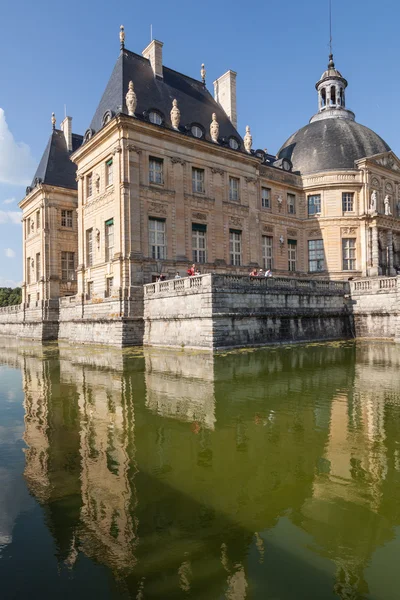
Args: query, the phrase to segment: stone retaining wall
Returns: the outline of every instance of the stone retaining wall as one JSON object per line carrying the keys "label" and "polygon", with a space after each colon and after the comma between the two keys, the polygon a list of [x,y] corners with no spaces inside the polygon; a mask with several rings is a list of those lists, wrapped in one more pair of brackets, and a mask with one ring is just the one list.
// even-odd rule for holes
{"label": "stone retaining wall", "polygon": [[145,345],[203,348],[243,347],[270,343],[345,338],[351,336],[351,319],[345,298],[350,288],[346,282],[292,279],[288,278],[252,278],[245,276],[211,274],[145,285],[144,297]]}
{"label": "stone retaining wall", "polygon": [[355,336],[362,338],[386,338],[400,340],[399,320],[400,282],[400,277],[378,277],[376,278],[363,279],[350,282],[351,300],[351,308],[354,320]]}
{"label": "stone retaining wall", "polygon": [[47,341],[58,339],[58,330],[59,304],[57,300],[52,300],[48,301],[40,301],[28,306],[24,304],[13,306],[0,308],[0,335]]}

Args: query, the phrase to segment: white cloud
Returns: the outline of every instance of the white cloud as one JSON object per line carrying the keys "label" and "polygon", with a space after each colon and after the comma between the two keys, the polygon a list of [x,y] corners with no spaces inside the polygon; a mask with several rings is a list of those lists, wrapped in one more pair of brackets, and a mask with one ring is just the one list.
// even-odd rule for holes
{"label": "white cloud", "polygon": [[24,186],[30,183],[35,167],[35,163],[28,145],[22,142],[16,142],[8,126],[5,116],[4,110],[0,107],[0,183]]}
{"label": "white cloud", "polygon": [[0,224],[12,223],[15,224],[21,224],[22,212],[14,211],[1,211],[0,209]]}
{"label": "white cloud", "polygon": [[10,258],[14,258],[16,255],[15,251],[10,248],[6,248],[4,252],[5,252],[6,257]]}
{"label": "white cloud", "polygon": [[4,200],[3,203],[3,204],[7,204],[6,205],[14,203],[17,200],[14,197],[13,198],[9,198]]}

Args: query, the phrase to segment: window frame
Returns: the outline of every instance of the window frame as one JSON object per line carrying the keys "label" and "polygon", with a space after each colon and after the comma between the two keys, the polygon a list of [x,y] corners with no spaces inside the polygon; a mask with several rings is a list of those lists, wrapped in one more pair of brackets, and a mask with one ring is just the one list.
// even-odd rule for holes
{"label": "window frame", "polygon": [[108,298],[112,296],[112,294],[114,278],[113,276],[106,278],[106,294],[105,294]]}
{"label": "window frame", "polygon": [[67,228],[73,228],[73,211],[68,209],[62,209],[61,212],[61,226]]}
{"label": "window frame", "polygon": [[[64,283],[72,281],[75,281],[75,252],[67,251],[61,251],[61,281]],[[65,277],[63,276],[65,272]],[[73,275],[73,277],[70,276]]]}
{"label": "window frame", "polygon": [[[307,196],[307,216],[310,217],[321,215],[322,209],[322,201],[321,194],[311,194]],[[319,207],[319,210],[314,210],[310,213],[310,208],[311,206],[315,208],[316,206]],[[319,197],[319,203],[315,205],[315,199]],[[311,205],[310,202],[311,199],[313,199],[313,203]]]}
{"label": "window frame", "polygon": [[[203,139],[205,134],[204,131],[204,129],[197,123],[192,123],[190,127],[190,131],[192,136],[197,139]],[[196,131],[200,132],[200,135],[196,135],[193,130],[198,130]]]}
{"label": "window frame", "polygon": [[[114,219],[112,218],[105,221],[105,236],[104,240],[105,250],[105,262],[110,262],[113,260],[114,254],[115,236]],[[112,244],[109,243],[111,238]]]}
{"label": "window frame", "polygon": [[243,261],[242,258],[242,230],[230,229],[229,232],[229,243],[230,265],[233,266],[241,266]]}
{"label": "window frame", "polygon": [[[205,169],[203,168],[196,167],[192,167],[192,192],[194,193],[201,194],[205,194]],[[196,189],[200,181],[201,185],[201,189]],[[195,177],[196,173],[202,176],[199,178]]]}
{"label": "window frame", "polygon": [[109,158],[105,163],[106,179],[106,187],[112,186],[114,183],[114,165],[113,158]]}
{"label": "window frame", "polygon": [[[149,253],[149,257],[155,260],[165,260],[167,257],[167,243],[166,220],[154,217],[148,217],[148,233]],[[156,226],[157,223],[163,225],[162,229]],[[154,234],[154,241],[152,241],[152,234]],[[150,226],[154,223],[154,229]]]}
{"label": "window frame", "polygon": [[[162,125],[164,120],[162,115],[161,115],[159,111],[152,109],[151,109],[148,114],[148,118],[150,123],[154,124],[159,126]],[[152,114],[153,115],[158,118],[156,120],[152,120]]]}
{"label": "window frame", "polygon": [[[207,226],[203,224],[192,223],[192,259],[194,263],[203,264],[207,262]],[[201,245],[201,241],[203,241],[203,246]]]}
{"label": "window frame", "polygon": [[[271,188],[270,188],[263,186],[261,188],[261,207],[265,209],[271,209],[271,198],[272,194],[271,192]],[[264,198],[264,192],[267,192],[267,198]],[[267,200],[267,205],[265,204],[265,200]]]}
{"label": "window frame", "polygon": [[287,241],[288,253],[288,272],[296,272],[297,270],[297,240],[292,239],[288,239]]}
{"label": "window frame", "polygon": [[[311,273],[317,273],[322,272],[326,270],[325,262],[325,258],[324,241],[322,237],[318,239],[313,239],[309,240],[307,245],[308,249],[308,271]],[[317,245],[320,241],[320,247],[316,247],[312,248],[311,245],[313,244]],[[322,263],[322,268],[318,268],[320,263]],[[311,268],[312,266],[316,266],[316,268]]]}
{"label": "window frame", "polygon": [[287,213],[293,215],[297,214],[296,213],[296,194],[290,193],[292,192],[287,192]]}
{"label": "window frame", "polygon": [[93,266],[94,262],[93,241],[94,243],[93,234],[93,228],[90,228],[86,230],[86,267],[89,268]]}
{"label": "window frame", "polygon": [[[149,183],[153,185],[164,185],[164,161],[162,158],[151,156],[149,156]],[[154,165],[158,164],[160,167],[159,173],[160,175],[160,181],[157,181],[155,175],[157,175],[157,169],[152,168],[152,164]]]}
{"label": "window frame", "polygon": [[[232,176],[229,176],[229,201],[232,202],[240,202],[240,178]],[[233,185],[234,181],[237,185],[236,190]],[[232,193],[235,192],[235,194]],[[233,196],[236,195],[236,197]]]}
{"label": "window frame", "polygon": [[[273,236],[266,235],[262,234],[262,254],[263,268],[271,270],[273,269]],[[268,243],[266,243],[267,241],[268,239]],[[267,255],[270,254],[270,256]]]}
{"label": "window frame", "polygon": [[39,252],[40,253],[36,253],[35,260],[35,278],[36,282],[39,282],[41,277],[41,253]]}
{"label": "window frame", "polygon": [[[357,237],[352,237],[350,238],[346,237],[342,239],[342,271],[357,271]],[[346,250],[353,251],[355,256],[346,256],[346,254],[351,254],[346,252]],[[346,248],[346,242],[354,242],[353,246]],[[347,267],[345,265],[346,261],[349,263]],[[351,263],[354,263],[352,267]]]}
{"label": "window frame", "polygon": [[[345,213],[353,213],[354,211],[354,192],[342,192],[342,212]],[[351,210],[347,207],[351,205]]]}
{"label": "window frame", "polygon": [[39,208],[36,212],[36,229],[38,230],[40,228],[41,216],[40,210]]}
{"label": "window frame", "polygon": [[93,194],[93,174],[91,173],[86,176],[86,192],[87,198],[90,198]]}

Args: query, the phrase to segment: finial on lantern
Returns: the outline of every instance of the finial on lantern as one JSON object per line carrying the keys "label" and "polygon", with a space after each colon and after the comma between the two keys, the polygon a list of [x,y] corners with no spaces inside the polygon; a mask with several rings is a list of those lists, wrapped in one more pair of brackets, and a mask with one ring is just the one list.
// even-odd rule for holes
{"label": "finial on lantern", "polygon": [[122,24],[120,27],[119,39],[120,37],[120,49],[123,50],[125,46],[125,34],[124,27]]}
{"label": "finial on lantern", "polygon": [[56,121],[55,113],[53,111],[51,118],[52,127],[53,131],[55,129]]}
{"label": "finial on lantern", "polygon": [[201,76],[202,82],[205,86],[206,80],[206,71],[204,63],[202,63],[201,68]]}

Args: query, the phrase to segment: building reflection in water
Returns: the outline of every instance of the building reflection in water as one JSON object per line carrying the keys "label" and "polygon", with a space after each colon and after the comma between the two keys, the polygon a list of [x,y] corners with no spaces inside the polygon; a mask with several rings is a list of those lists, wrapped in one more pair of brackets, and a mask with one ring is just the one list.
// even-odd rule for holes
{"label": "building reflection in water", "polygon": [[275,349],[221,356],[151,351],[139,355],[111,350],[77,352],[69,347],[55,347],[44,356],[35,356],[33,351],[6,348],[8,355],[14,351],[23,374],[26,416],[26,481],[32,493],[46,509],[49,526],[58,545],[59,559],[73,569],[79,552],[107,566],[133,598],[173,597],[179,593],[207,598],[290,598],[297,589],[297,598],[316,597],[362,598],[371,590],[370,568],[377,550],[392,540],[400,523],[400,510],[396,500],[399,490],[400,383],[397,376],[400,360],[400,349],[393,345],[370,343]]}

